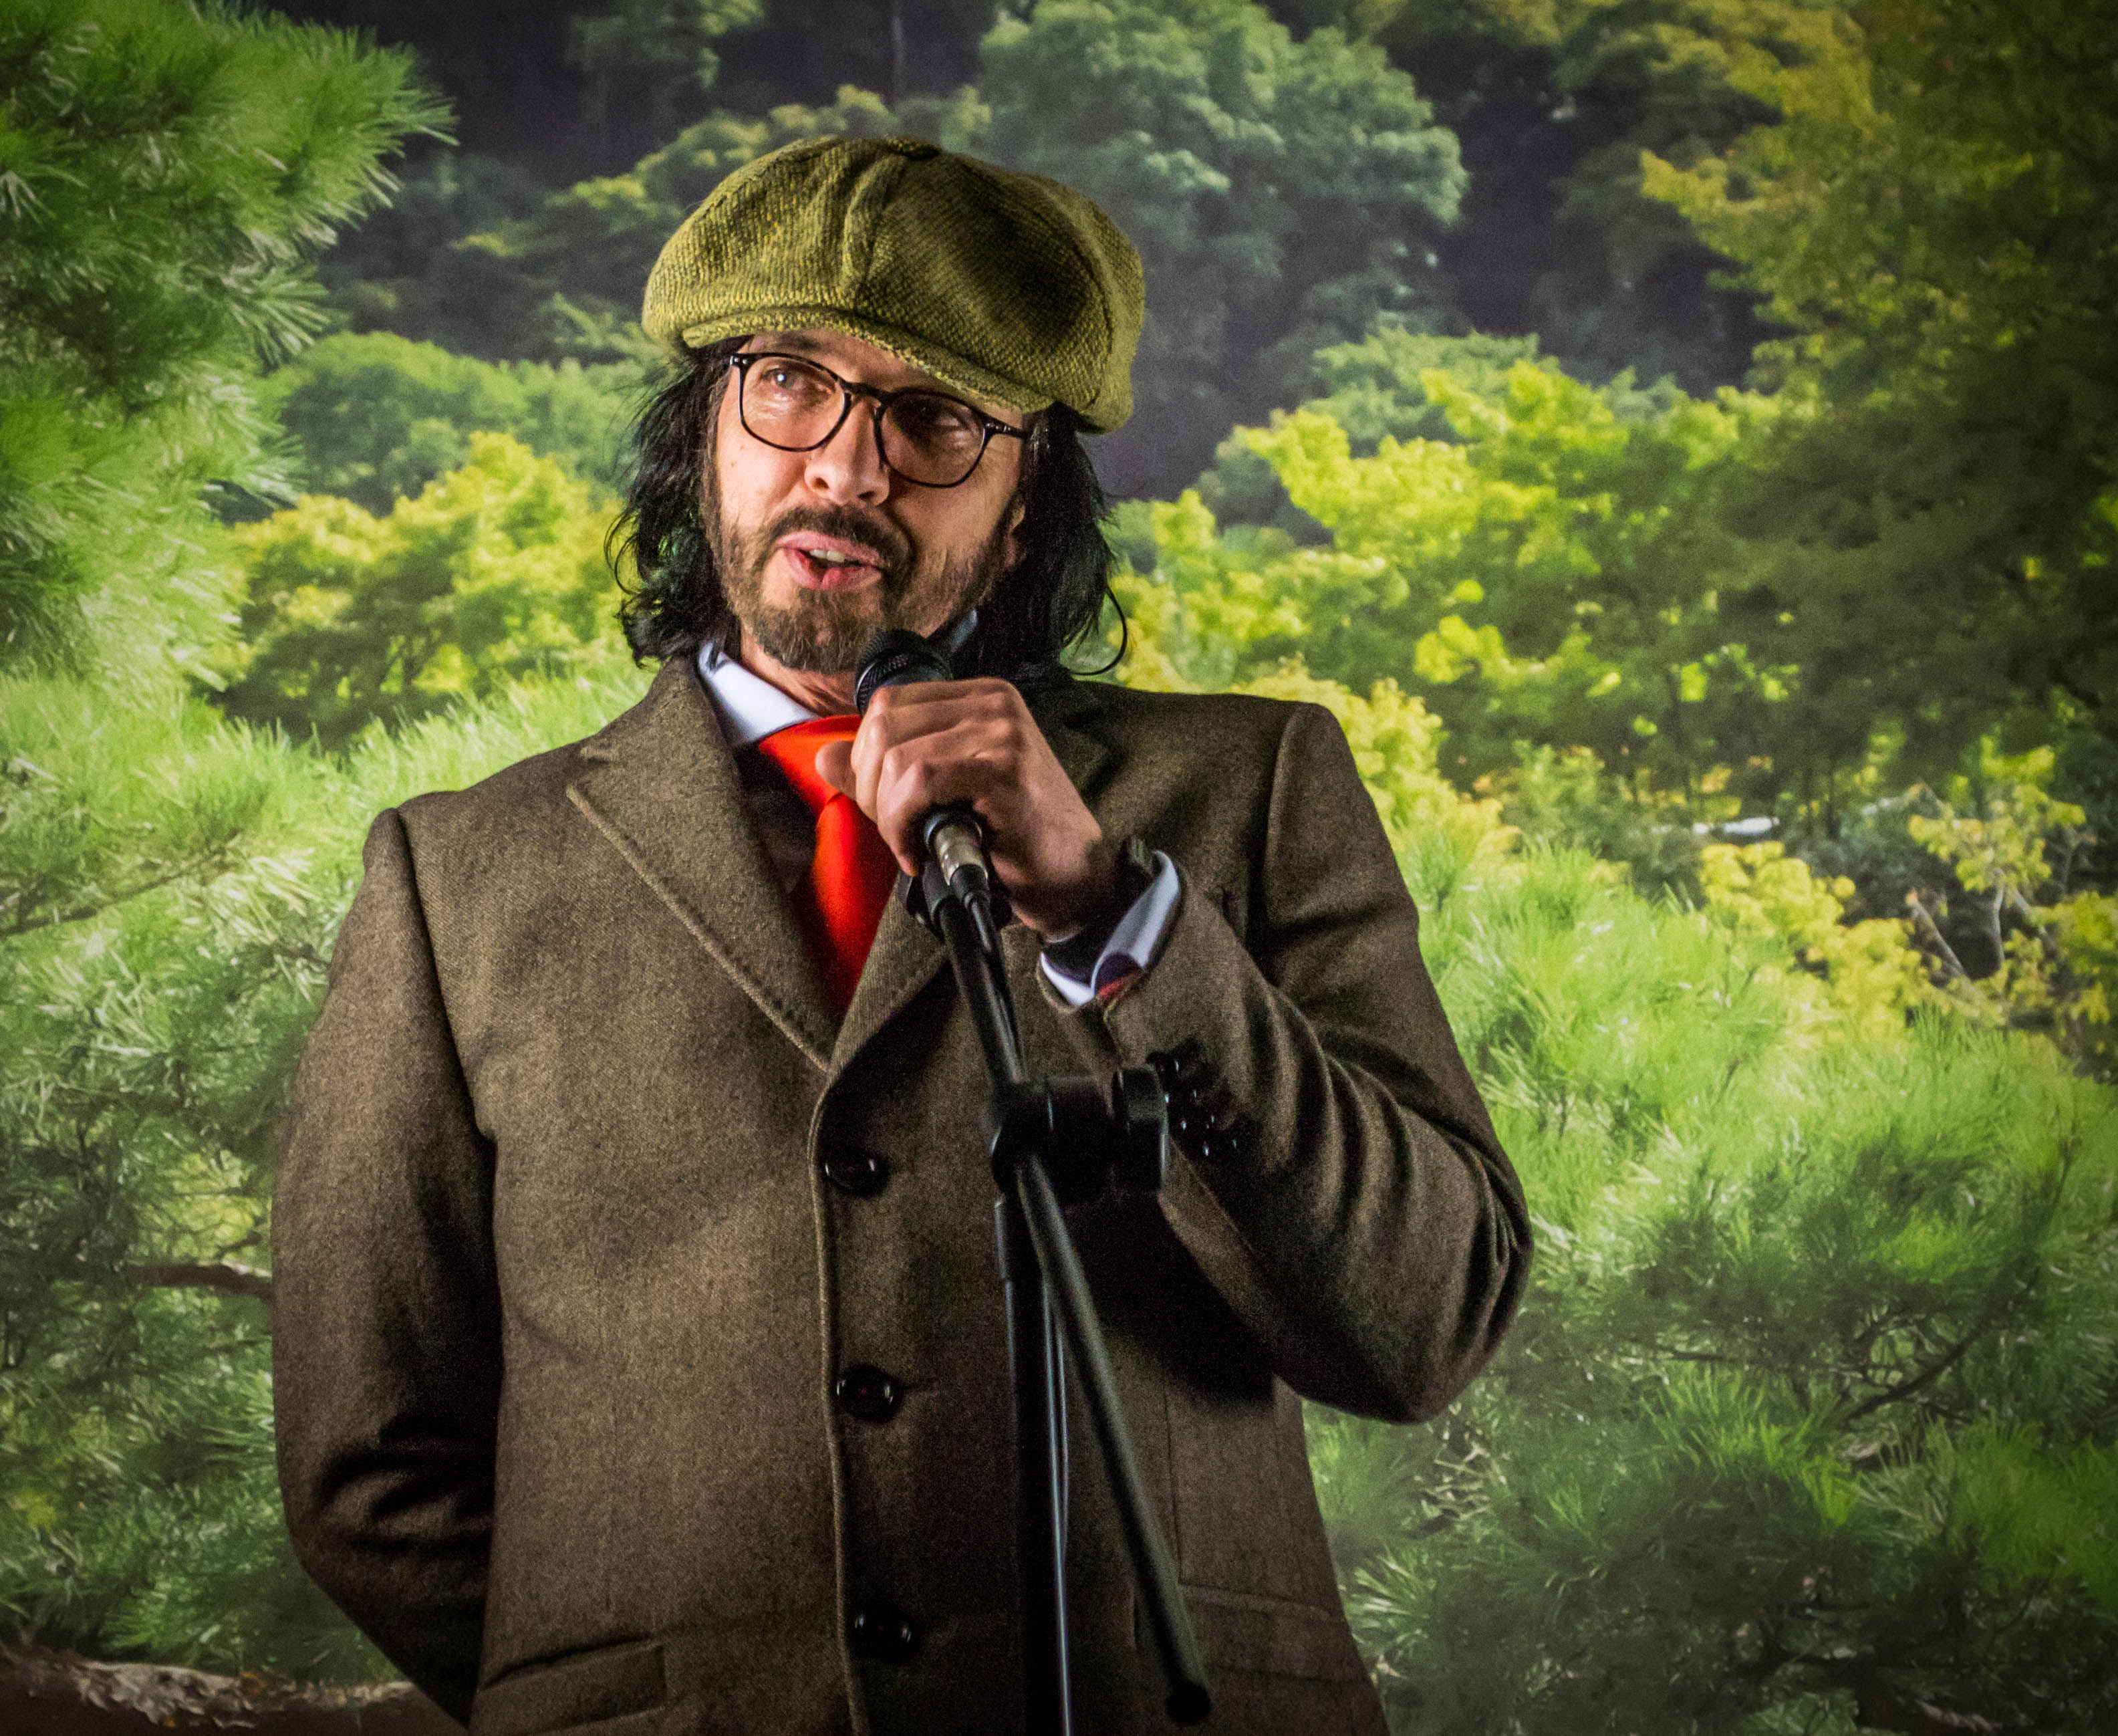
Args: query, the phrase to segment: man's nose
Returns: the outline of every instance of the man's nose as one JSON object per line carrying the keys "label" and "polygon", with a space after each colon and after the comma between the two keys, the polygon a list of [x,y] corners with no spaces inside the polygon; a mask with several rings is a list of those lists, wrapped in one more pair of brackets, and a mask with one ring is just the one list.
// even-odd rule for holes
{"label": "man's nose", "polygon": [[843,423],[830,440],[808,452],[805,478],[812,490],[835,502],[879,502],[888,496],[893,479],[880,449],[873,412],[865,402],[856,398]]}

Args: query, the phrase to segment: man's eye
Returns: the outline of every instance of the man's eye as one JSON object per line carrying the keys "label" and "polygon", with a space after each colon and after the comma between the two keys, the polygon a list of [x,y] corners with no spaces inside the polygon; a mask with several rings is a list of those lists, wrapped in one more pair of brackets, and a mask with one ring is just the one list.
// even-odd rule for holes
{"label": "man's eye", "polygon": [[966,407],[948,398],[922,396],[900,399],[892,406],[891,417],[905,438],[928,447],[947,447],[978,443],[982,432],[978,421]]}
{"label": "man's eye", "polygon": [[825,388],[821,377],[807,370],[788,365],[777,365],[763,369],[763,382],[770,391],[784,396],[796,397],[821,396]]}

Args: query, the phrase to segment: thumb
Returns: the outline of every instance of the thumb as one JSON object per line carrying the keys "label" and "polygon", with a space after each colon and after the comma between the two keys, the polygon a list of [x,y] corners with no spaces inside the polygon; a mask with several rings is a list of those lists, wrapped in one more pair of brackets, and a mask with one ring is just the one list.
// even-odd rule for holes
{"label": "thumb", "polygon": [[837,791],[850,797],[857,797],[851,743],[841,741],[829,743],[818,750],[814,762],[816,772]]}

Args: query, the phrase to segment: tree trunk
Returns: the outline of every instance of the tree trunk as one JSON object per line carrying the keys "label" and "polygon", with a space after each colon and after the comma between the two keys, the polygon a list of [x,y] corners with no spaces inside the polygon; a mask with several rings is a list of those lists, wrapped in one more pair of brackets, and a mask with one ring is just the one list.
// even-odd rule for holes
{"label": "tree trunk", "polygon": [[150,1736],[156,1731],[242,1730],[250,1736],[461,1736],[461,1727],[407,1683],[332,1688],[276,1682],[253,1675],[234,1678],[157,1664],[100,1663],[39,1647],[0,1649],[0,1729],[11,1736]]}

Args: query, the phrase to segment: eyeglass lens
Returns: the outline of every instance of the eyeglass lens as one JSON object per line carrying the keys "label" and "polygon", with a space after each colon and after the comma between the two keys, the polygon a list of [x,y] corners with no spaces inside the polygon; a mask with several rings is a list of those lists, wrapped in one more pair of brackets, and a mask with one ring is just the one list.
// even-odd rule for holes
{"label": "eyeglass lens", "polygon": [[[912,391],[891,397],[880,419],[882,457],[891,470],[911,481],[931,486],[949,486],[964,479],[977,464],[987,439],[983,420],[969,406],[938,392]],[[846,389],[834,375],[794,359],[774,356],[754,363],[742,371],[740,407],[744,425],[754,437],[784,450],[809,450],[830,438],[841,419]]]}

